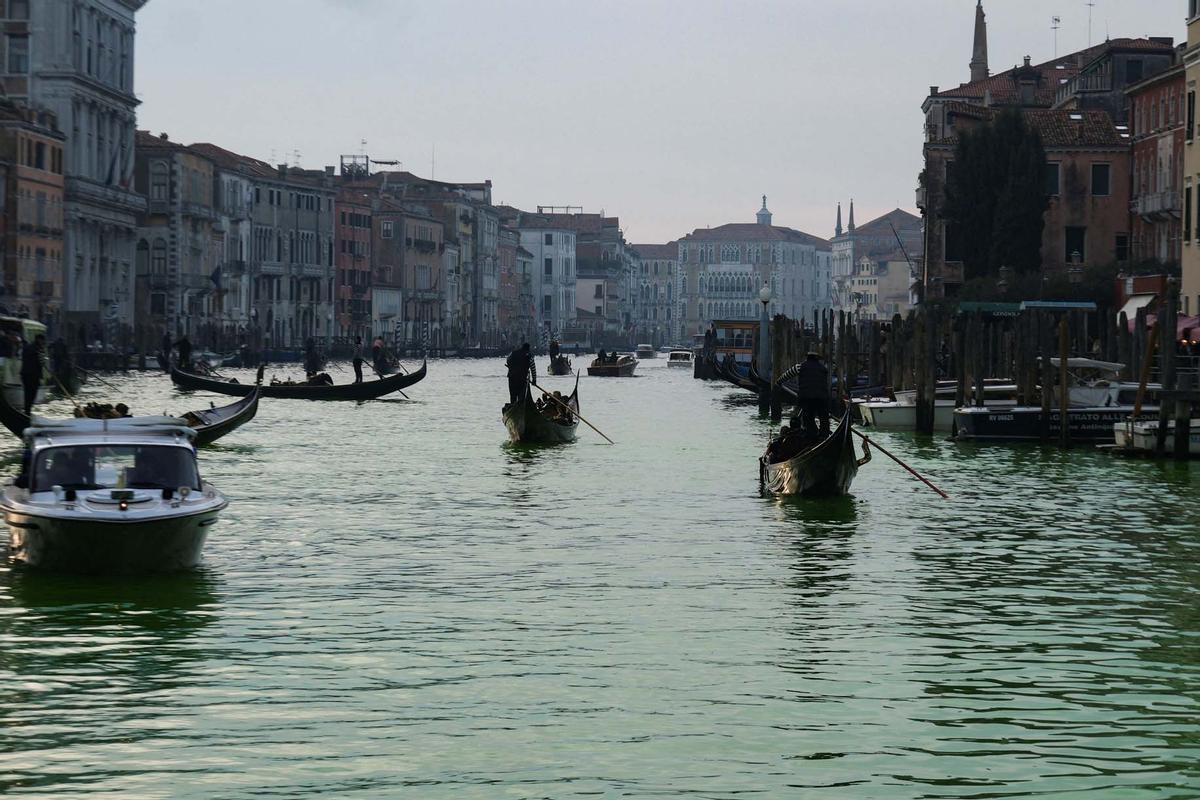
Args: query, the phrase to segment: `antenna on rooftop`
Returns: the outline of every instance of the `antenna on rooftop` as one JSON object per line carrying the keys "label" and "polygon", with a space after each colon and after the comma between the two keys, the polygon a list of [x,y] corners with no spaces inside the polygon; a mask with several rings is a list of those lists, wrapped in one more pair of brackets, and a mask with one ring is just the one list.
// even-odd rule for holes
{"label": "antenna on rooftop", "polygon": [[1093,42],[1092,37],[1092,19],[1093,9],[1096,4],[1095,0],[1086,0],[1085,4],[1088,6],[1088,46],[1091,47]]}
{"label": "antenna on rooftop", "polygon": [[1051,25],[1053,33],[1053,40],[1054,48],[1053,46],[1054,57],[1057,58],[1057,37],[1058,31],[1061,26],[1061,17],[1055,14],[1052,18],[1052,23]]}
{"label": "antenna on rooftop", "polygon": [[301,164],[301,154],[298,148],[293,150],[292,157],[293,155],[293,166],[298,169]]}

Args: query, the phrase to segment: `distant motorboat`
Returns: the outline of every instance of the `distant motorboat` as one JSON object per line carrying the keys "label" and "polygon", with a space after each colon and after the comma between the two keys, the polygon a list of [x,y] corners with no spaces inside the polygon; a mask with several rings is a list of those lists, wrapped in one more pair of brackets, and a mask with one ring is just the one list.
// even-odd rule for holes
{"label": "distant motorboat", "polygon": [[651,344],[637,344],[635,354],[639,360],[648,359],[652,359],[657,357],[657,352]]}
{"label": "distant motorboat", "polygon": [[599,358],[594,359],[587,369],[589,376],[616,377],[632,377],[638,363],[637,359],[627,353],[614,357],[610,357],[603,360]]}

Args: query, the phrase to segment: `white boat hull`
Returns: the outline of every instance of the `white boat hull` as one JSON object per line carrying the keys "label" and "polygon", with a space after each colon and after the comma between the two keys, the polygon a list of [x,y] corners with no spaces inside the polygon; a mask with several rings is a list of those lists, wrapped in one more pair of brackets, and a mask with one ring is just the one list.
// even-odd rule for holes
{"label": "white boat hull", "polygon": [[[1158,424],[1157,420],[1147,420],[1130,424],[1126,422],[1114,423],[1114,437],[1117,446],[1145,452],[1154,452],[1156,448]],[[1189,428],[1189,454],[1195,456],[1200,455],[1200,419],[1192,419]],[[1173,421],[1169,421],[1166,442],[1166,453],[1170,454],[1174,452],[1175,425]]]}
{"label": "white boat hull", "polygon": [[[868,402],[859,404],[859,409],[864,424],[882,430],[916,430],[916,406],[903,403],[881,402]],[[953,403],[937,401],[935,405],[934,422],[934,431],[950,431],[953,423]]]}

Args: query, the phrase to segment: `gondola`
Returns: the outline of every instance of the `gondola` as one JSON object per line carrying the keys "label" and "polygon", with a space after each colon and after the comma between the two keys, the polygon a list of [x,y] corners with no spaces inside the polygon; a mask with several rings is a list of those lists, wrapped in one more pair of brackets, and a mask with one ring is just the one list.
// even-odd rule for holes
{"label": "gondola", "polygon": [[748,377],[744,377],[734,369],[729,369],[720,361],[713,359],[712,363],[712,367],[716,375],[739,388],[749,391],[757,393],[758,389],[757,385]]}
{"label": "gondola", "polygon": [[[194,440],[197,445],[208,445],[254,418],[257,412],[261,393],[255,385],[251,384],[246,387],[252,391],[244,398],[225,406],[189,412],[179,416],[196,432]],[[14,407],[0,394],[0,423],[17,437],[22,437],[25,430],[30,424],[30,419],[21,410]]]}
{"label": "gondola", "polygon": [[[752,362],[749,368],[749,378],[755,385],[757,391],[761,392],[765,390],[769,391],[771,387],[771,383],[760,375]],[[798,402],[798,396],[794,387],[787,385],[786,383],[780,382],[777,386],[783,402],[794,404]]]}
{"label": "gondola", "polygon": [[628,355],[621,355],[615,360],[606,360],[602,362],[599,358],[594,359],[587,369],[588,376],[611,377],[632,377],[637,366],[638,360]]}
{"label": "gondola", "polygon": [[[358,401],[374,399],[390,393],[402,390],[422,380],[426,374],[427,365],[424,361],[418,370],[405,374],[400,373],[377,380],[358,383],[329,385],[285,384],[264,384],[261,391],[262,397],[286,399],[333,400],[349,400]],[[198,375],[180,370],[176,367],[171,370],[172,381],[181,389],[210,391],[235,396],[246,396],[253,388],[253,384],[242,384]]]}
{"label": "gondola", "polygon": [[549,419],[537,409],[529,388],[527,385],[524,398],[516,403],[507,403],[502,410],[502,416],[509,433],[510,441],[515,444],[549,444],[570,442],[576,438],[576,432],[579,422],[578,375],[573,393],[566,400],[566,404],[574,413],[571,424],[566,424]]}
{"label": "gondola", "polygon": [[570,375],[573,371],[572,364],[569,358],[563,355],[551,358],[548,368],[548,374],[555,376],[561,376]]}
{"label": "gondola", "polygon": [[784,459],[772,462],[767,451],[760,458],[760,484],[764,493],[783,495],[814,496],[840,496],[848,493],[859,466],[870,460],[870,452],[864,447],[864,459],[858,460],[854,449],[850,416],[848,410],[830,434],[814,444],[809,444],[803,439],[798,439],[801,448],[793,454],[784,453]]}

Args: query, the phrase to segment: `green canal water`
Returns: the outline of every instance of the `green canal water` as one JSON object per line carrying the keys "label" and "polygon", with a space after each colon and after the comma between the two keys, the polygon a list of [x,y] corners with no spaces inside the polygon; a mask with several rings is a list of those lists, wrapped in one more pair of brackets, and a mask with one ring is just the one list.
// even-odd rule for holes
{"label": "green canal water", "polygon": [[[205,475],[231,497],[197,573],[147,579],[104,580],[58,577],[4,566],[0,574],[0,794],[57,798],[419,797],[424,798],[1096,798],[1200,798],[1200,516],[1196,467],[1114,460],[1092,452],[967,446],[897,434],[878,437],[953,495],[943,501],[878,454],[859,474],[852,499],[788,503],[757,496],[756,458],[770,432],[747,394],[645,361],[633,380],[581,379],[582,412],[618,442],[611,447],[583,428],[578,443],[540,451],[509,448],[498,412],[506,390],[500,361],[437,361],[409,397],[357,405],[264,400],[257,420],[201,455]],[[164,375],[111,378],[137,413],[181,412],[219,398],[176,392]],[[10,437],[0,447],[7,475],[14,471],[19,445]],[[92,382],[87,397],[116,399],[111,389]],[[568,390],[572,378],[546,378],[545,383]]]}

